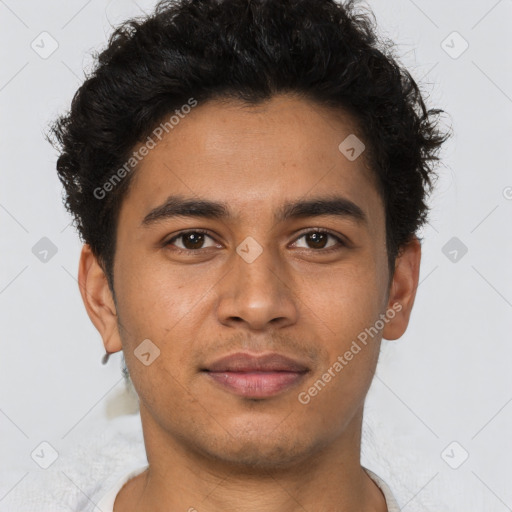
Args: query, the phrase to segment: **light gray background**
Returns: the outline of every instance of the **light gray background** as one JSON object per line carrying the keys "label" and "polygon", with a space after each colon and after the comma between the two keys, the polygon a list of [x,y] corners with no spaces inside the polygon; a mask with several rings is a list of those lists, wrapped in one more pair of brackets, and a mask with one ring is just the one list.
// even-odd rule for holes
{"label": "light gray background", "polygon": [[[387,481],[405,511],[496,512],[512,510],[512,345],[510,341],[512,324],[512,181],[510,148],[512,140],[512,92],[510,31],[512,4],[511,0],[461,1],[396,0],[384,2],[372,1],[367,4],[374,10],[381,32],[396,41],[402,61],[421,84],[429,105],[444,108],[456,133],[444,150],[437,190],[431,201],[431,223],[425,228],[420,285],[409,329],[399,341],[384,341],[378,370],[367,401],[363,462]],[[75,447],[126,419],[130,429],[137,426],[120,371],[121,356],[116,353],[105,367],[99,363],[104,352],[101,339],[86,315],[76,281],[80,242],[62,205],[60,184],[55,171],[55,152],[42,137],[47,123],[66,108],[92,61],[89,52],[103,48],[112,25],[153,6],[154,1],[72,1],[0,0],[0,103],[1,107],[0,278],[1,351],[0,356],[0,510],[8,510],[20,488],[34,488],[48,471],[66,475],[63,464]],[[40,468],[30,453],[49,453],[42,441],[50,443],[60,455],[48,470]],[[31,250],[43,236],[49,238],[58,251],[43,262]],[[39,52],[50,51],[53,38],[59,47],[45,59],[31,47],[32,42]],[[449,243],[465,244],[468,254],[454,253]],[[465,40],[470,45],[461,55]]]}

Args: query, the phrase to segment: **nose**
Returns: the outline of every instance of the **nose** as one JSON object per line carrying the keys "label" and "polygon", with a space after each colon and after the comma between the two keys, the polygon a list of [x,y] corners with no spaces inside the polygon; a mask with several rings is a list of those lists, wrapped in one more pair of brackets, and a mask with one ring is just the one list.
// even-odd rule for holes
{"label": "nose", "polygon": [[267,249],[262,252],[253,262],[247,262],[237,253],[233,254],[232,268],[218,284],[219,296],[217,306],[217,313],[218,319],[222,324],[233,327],[243,327],[252,331],[262,331],[268,329],[285,327],[293,324],[297,321],[298,313],[297,304],[293,289],[293,284],[282,262]]}

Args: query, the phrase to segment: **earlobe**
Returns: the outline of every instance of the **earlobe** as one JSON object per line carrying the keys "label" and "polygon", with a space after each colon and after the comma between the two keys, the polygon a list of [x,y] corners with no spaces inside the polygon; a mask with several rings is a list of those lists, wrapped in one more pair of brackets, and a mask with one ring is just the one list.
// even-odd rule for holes
{"label": "earlobe", "polygon": [[421,243],[415,235],[407,244],[402,247],[400,253],[395,262],[395,270],[390,289],[387,307],[387,316],[389,320],[386,324],[383,330],[383,338],[390,340],[394,340],[399,338],[403,335],[407,328],[415,298],[418,285],[421,256]]}
{"label": "earlobe", "polygon": [[103,269],[88,244],[84,244],[80,256],[78,276],[79,289],[88,315],[94,325],[102,337],[105,348],[107,352],[112,353],[122,350],[122,347],[118,330],[116,308],[106,276]]}

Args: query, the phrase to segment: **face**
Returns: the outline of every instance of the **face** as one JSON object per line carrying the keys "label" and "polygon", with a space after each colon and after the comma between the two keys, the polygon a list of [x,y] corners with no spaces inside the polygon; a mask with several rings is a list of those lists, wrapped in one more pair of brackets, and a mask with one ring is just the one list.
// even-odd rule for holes
{"label": "face", "polygon": [[[138,393],[146,439],[161,439],[202,456],[233,463],[272,466],[291,464],[336,441],[359,414],[376,366],[381,336],[398,337],[405,330],[417,280],[418,250],[395,276],[390,288],[386,249],[384,206],[363,154],[354,160],[346,157],[339,149],[340,142],[358,131],[351,118],[298,98],[278,95],[260,107],[212,101],[196,107],[174,127],[140,163],[120,210],[114,266],[115,309],[110,299],[98,315],[88,309],[110,352],[123,349],[131,378]],[[80,278],[86,283],[86,259],[84,254]],[[399,301],[392,318],[386,313]]]}

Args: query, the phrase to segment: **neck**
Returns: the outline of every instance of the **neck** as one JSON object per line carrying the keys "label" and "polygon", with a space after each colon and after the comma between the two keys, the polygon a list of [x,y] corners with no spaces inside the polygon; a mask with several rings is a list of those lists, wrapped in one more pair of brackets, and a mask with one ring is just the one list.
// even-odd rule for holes
{"label": "neck", "polygon": [[362,417],[362,408],[344,431],[335,441],[316,450],[314,454],[306,455],[294,464],[285,467],[237,466],[196,451],[159,429],[147,412],[141,407],[141,416],[149,468],[126,484],[118,495],[113,512],[139,512],[145,510],[156,512],[184,511],[193,512],[235,510],[239,512],[297,512],[305,510],[334,510],[338,512],[387,512],[383,494],[360,465],[360,448]]}

